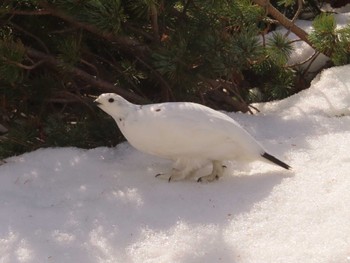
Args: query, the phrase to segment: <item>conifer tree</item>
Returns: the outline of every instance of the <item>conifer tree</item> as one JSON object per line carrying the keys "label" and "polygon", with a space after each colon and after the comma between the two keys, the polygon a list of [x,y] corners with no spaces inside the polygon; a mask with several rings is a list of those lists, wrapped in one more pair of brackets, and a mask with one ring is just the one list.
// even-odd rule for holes
{"label": "conifer tree", "polygon": [[[264,0],[200,0],[132,0],[3,0],[0,5],[0,123],[8,128],[9,132],[1,137],[0,157],[33,149],[43,146],[65,146],[94,147],[100,145],[113,145],[121,139],[113,124],[102,114],[91,105],[92,97],[104,92],[115,92],[136,103],[182,100],[201,102],[215,108],[230,110],[251,111],[250,102],[284,98],[298,89],[295,69],[285,66],[292,49],[291,43],[284,36],[276,34],[266,42],[264,36],[276,21],[301,35],[301,39],[307,42],[320,52],[328,54],[336,64],[349,63],[349,29],[335,30],[331,16],[321,16],[315,20],[315,32],[309,36],[293,24],[304,5],[302,1],[282,0],[269,2]],[[319,11],[317,1],[308,1],[314,3],[316,15]]]}

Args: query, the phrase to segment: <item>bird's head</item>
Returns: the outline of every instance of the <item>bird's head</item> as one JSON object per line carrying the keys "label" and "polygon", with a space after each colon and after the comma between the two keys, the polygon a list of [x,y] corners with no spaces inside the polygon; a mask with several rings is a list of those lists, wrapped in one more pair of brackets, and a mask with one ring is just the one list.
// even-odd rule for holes
{"label": "bird's head", "polygon": [[122,97],[114,93],[104,93],[99,96],[94,102],[97,106],[115,119],[126,115],[127,113],[134,105],[129,102]]}

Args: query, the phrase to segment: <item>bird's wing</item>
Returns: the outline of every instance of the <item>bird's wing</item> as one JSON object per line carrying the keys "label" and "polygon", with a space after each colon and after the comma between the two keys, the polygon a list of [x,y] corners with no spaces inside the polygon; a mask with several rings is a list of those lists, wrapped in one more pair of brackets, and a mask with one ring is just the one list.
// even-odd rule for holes
{"label": "bird's wing", "polygon": [[229,152],[233,154],[238,151],[253,149],[255,151],[259,145],[240,125],[223,113],[215,111],[211,109],[197,104],[187,103],[166,103],[144,106],[140,109],[138,113],[126,120],[123,133],[130,143],[136,148],[143,151],[163,157],[176,158],[179,156],[193,156],[211,159],[220,155],[226,156]]}

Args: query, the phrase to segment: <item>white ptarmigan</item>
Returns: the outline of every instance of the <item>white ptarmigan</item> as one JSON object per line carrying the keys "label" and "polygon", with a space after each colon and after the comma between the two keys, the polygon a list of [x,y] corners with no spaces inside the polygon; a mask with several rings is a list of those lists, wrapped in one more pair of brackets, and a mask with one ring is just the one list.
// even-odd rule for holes
{"label": "white ptarmigan", "polygon": [[267,153],[261,145],[245,130],[234,120],[225,114],[200,104],[185,102],[176,102],[142,105],[136,105],[129,102],[119,95],[112,93],[106,93],[99,96],[94,103],[114,119],[122,133],[131,145],[142,152],[173,160],[174,164],[169,176],[169,180],[179,180],[190,177],[199,169],[211,162],[213,166],[211,174],[199,178],[198,181],[212,181],[222,176],[224,171],[223,161],[232,160],[239,160],[252,161],[256,160],[267,161],[287,169],[292,167]]}

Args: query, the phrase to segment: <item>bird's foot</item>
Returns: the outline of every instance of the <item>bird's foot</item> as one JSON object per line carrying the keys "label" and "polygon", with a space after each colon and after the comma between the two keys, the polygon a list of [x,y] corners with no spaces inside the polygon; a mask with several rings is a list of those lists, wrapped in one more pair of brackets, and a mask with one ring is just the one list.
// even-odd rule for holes
{"label": "bird's foot", "polygon": [[219,161],[213,161],[213,170],[211,174],[204,176],[198,178],[197,182],[211,182],[215,180],[218,180],[223,174],[223,172],[226,167],[226,166],[221,164],[223,163]]}
{"label": "bird's foot", "polygon": [[159,173],[155,175],[156,178],[165,179],[169,181],[170,181],[171,176],[170,176],[167,174]]}
{"label": "bird's foot", "polygon": [[211,182],[215,180],[218,180],[219,178],[220,177],[216,174],[208,174],[210,175],[203,176],[198,178],[197,181],[198,182]]}
{"label": "bird's foot", "polygon": [[188,175],[182,171],[177,169],[173,168],[170,174],[171,175],[167,174],[160,173],[155,176],[157,178],[167,179],[169,181],[167,182],[175,181],[179,181],[185,179]]}

